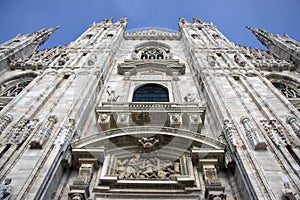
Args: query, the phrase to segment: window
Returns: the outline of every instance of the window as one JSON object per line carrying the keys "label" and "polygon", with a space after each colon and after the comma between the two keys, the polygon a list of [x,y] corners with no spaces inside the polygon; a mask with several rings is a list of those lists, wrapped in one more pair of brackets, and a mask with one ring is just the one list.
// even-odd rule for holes
{"label": "window", "polygon": [[163,51],[160,50],[155,48],[149,48],[145,50],[141,53],[141,59],[164,59],[164,56]]}
{"label": "window", "polygon": [[169,98],[168,89],[160,85],[156,84],[147,84],[145,85],[144,85],[135,90],[135,91],[133,95],[133,102],[169,102]]}
{"label": "window", "polygon": [[300,92],[295,89],[281,82],[272,82],[273,85],[283,94],[288,98],[300,98]]}
{"label": "window", "polygon": [[23,75],[14,77],[11,79],[4,82],[0,83],[0,110],[6,106],[9,102],[10,101],[20,93],[36,76],[35,74],[27,74]]}

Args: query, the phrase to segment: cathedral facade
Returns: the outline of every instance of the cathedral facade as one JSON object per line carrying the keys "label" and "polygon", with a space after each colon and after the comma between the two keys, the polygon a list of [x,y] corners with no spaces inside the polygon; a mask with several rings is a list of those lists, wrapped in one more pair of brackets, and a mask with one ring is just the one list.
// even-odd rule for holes
{"label": "cathedral facade", "polygon": [[57,199],[61,200],[146,199],[230,200],[237,199],[300,199],[300,43],[285,35],[276,35],[261,29],[247,27],[268,49],[267,51],[238,45],[228,40],[213,24],[194,18],[192,22],[179,18],[179,31],[151,28],[127,31],[125,18],[114,21],[110,18],[93,24],[76,40],[67,45],[41,50],[36,49],[59,27],[40,30],[32,34],[20,35],[0,45],[0,199]]}

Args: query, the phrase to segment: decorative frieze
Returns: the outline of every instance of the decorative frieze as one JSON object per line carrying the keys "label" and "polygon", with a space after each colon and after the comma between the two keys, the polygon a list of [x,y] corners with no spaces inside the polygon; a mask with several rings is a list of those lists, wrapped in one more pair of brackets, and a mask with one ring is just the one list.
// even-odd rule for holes
{"label": "decorative frieze", "polygon": [[31,146],[31,148],[42,148],[44,144],[50,136],[54,126],[57,122],[57,117],[55,115],[51,115],[48,119],[45,125],[44,126],[40,128],[33,138],[30,144]]}
{"label": "decorative frieze", "polygon": [[255,150],[266,150],[267,146],[266,142],[262,140],[260,134],[255,126],[250,120],[249,118],[244,116],[244,117],[240,118],[242,119],[240,120],[243,126],[246,133],[247,138],[248,140]]}
{"label": "decorative frieze", "polygon": [[181,34],[178,32],[171,31],[169,30],[153,28],[147,28],[149,29],[135,30],[137,31],[127,32],[125,33],[124,38],[128,40],[178,40],[181,38]]}
{"label": "decorative frieze", "polygon": [[180,175],[180,163],[179,161],[171,162],[173,161],[157,158],[151,158],[141,157],[139,153],[129,159],[128,158],[122,159],[117,159],[117,166],[116,173],[119,179],[129,178],[130,179],[175,179],[175,177]]}

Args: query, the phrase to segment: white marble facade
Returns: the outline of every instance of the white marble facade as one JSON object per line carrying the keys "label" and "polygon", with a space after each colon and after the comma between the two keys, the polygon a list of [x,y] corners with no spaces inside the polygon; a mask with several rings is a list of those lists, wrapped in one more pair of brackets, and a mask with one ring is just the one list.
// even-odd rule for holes
{"label": "white marble facade", "polygon": [[126,29],[127,22],[125,18],[114,21],[110,18],[91,25],[79,38],[67,45],[41,50],[36,49],[58,28],[44,29],[33,34],[19,35],[0,46],[0,199],[54,199],[83,200],[122,199],[206,199],[211,200],[228,199],[300,199],[300,106],[299,43],[286,35],[275,35],[264,30],[248,27],[254,34],[271,51],[266,51],[238,45],[228,40],[213,24],[194,18],[192,23],[180,17],[178,31],[151,28],[132,31]]}

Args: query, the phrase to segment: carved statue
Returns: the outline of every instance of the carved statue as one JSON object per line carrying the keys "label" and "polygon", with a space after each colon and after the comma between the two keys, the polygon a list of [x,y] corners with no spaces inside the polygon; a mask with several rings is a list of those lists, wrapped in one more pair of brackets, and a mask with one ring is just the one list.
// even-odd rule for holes
{"label": "carved statue", "polygon": [[171,116],[174,123],[175,122],[179,122],[180,116],[180,115],[176,113]]}
{"label": "carved statue", "polygon": [[216,62],[216,58],[212,55],[208,54],[207,56],[207,60],[210,66],[213,67],[215,66]]}
{"label": "carved statue", "polygon": [[107,114],[102,114],[101,116],[100,114],[100,119],[102,122],[106,121],[108,117]]}
{"label": "carved statue", "polygon": [[187,94],[184,98],[185,102],[189,102],[190,103],[194,102],[196,98],[195,94],[187,93]]}
{"label": "carved statue", "polygon": [[234,57],[235,62],[239,65],[243,67],[247,64],[239,58],[237,54],[235,54]]}
{"label": "carved statue", "polygon": [[9,200],[11,196],[11,185],[10,187],[11,180],[12,179],[8,178],[6,179],[5,179],[3,184],[0,184],[0,200]]}
{"label": "carved statue", "polygon": [[109,102],[116,102],[118,100],[119,96],[118,94],[116,97],[115,90],[110,90],[110,86],[108,86],[106,92],[107,92],[109,96],[107,100]]}

